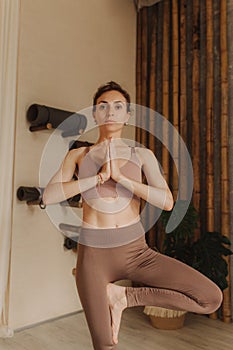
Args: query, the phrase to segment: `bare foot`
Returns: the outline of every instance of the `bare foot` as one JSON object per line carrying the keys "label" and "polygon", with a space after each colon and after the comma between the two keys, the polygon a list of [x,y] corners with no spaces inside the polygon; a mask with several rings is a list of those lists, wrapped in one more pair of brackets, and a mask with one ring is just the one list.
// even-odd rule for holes
{"label": "bare foot", "polygon": [[116,345],[118,342],[118,334],[121,320],[122,312],[127,306],[127,302],[126,293],[125,294],[126,287],[121,286],[113,284],[114,283],[108,283],[107,288],[107,293],[109,305],[111,313],[112,323],[113,341]]}

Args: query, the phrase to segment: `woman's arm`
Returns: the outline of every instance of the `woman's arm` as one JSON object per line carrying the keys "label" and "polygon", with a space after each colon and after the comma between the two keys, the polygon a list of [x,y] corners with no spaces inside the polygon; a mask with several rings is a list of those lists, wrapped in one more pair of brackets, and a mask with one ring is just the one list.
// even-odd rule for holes
{"label": "woman's arm", "polygon": [[174,202],[172,194],[164,178],[161,173],[158,162],[153,152],[146,148],[137,148],[137,151],[142,162],[142,168],[147,180],[147,184],[143,184],[143,183],[132,180],[125,176],[121,174],[114,180],[122,185],[139,197],[145,200],[151,204],[165,210],[172,210]]}
{"label": "woman's arm", "polygon": [[68,152],[56,174],[53,176],[45,188],[43,194],[43,203],[47,205],[60,202],[65,200],[87,190],[95,186],[98,182],[98,175],[93,176],[76,180],[73,180],[72,178],[79,160],[83,153],[84,149],[82,146],[78,149],[74,149]]}

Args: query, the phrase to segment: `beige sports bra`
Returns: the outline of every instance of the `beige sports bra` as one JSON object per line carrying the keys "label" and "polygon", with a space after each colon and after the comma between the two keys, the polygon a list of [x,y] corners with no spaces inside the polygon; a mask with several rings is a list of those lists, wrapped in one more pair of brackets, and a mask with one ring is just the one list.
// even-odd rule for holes
{"label": "beige sports bra", "polygon": [[[116,182],[111,178],[103,183],[105,184],[98,185],[88,190],[81,192],[82,197],[85,201],[85,199],[89,199],[109,197],[115,198],[116,197],[131,197],[139,200],[139,198],[130,191],[123,186]],[[135,147],[131,147],[131,156],[129,160],[120,168],[121,173],[128,178],[136,181],[141,182],[142,180],[141,164],[136,154]],[[91,147],[87,147],[86,154],[83,160],[79,169],[78,176],[80,179],[97,175],[101,168],[103,164],[99,165],[88,153]]]}

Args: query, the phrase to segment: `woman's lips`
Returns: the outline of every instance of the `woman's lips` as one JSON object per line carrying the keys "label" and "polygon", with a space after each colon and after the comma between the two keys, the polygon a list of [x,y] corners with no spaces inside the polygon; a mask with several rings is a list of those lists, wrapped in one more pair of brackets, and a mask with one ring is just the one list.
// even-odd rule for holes
{"label": "woman's lips", "polygon": [[109,120],[105,121],[105,123],[116,123],[116,121],[112,120]]}

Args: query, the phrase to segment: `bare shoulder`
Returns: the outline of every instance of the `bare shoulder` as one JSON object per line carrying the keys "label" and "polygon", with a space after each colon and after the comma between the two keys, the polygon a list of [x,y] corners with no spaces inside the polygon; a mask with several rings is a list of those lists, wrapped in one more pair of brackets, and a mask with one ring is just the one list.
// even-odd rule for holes
{"label": "bare shoulder", "polygon": [[78,158],[82,156],[83,156],[84,153],[85,155],[87,147],[85,146],[82,147],[74,148],[69,151],[68,152],[66,156],[72,158]]}
{"label": "bare shoulder", "polygon": [[66,158],[68,159],[75,160],[77,162],[83,157],[86,152],[87,147],[86,146],[82,146],[84,147],[81,147],[69,150],[67,154],[66,153]]}
{"label": "bare shoulder", "polygon": [[149,162],[154,161],[152,162],[157,162],[157,160],[154,153],[149,149],[145,147],[135,147],[135,151],[137,155],[140,160],[142,165],[147,164]]}

